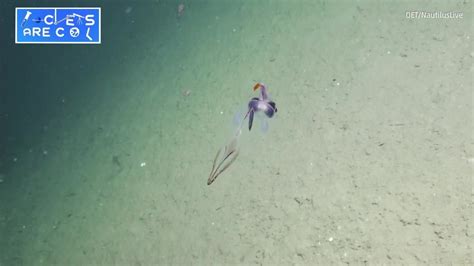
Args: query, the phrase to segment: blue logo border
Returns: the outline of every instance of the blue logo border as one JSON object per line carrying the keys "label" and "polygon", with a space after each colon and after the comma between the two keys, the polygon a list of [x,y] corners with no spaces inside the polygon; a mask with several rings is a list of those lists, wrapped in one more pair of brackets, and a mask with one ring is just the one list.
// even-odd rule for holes
{"label": "blue logo border", "polygon": [[[101,44],[101,7],[15,7],[15,44]],[[18,10],[22,10],[23,9],[97,9],[99,12],[98,23],[99,21],[98,32],[99,41],[89,42],[59,42],[55,41],[47,42],[29,42],[25,41],[19,42],[18,39]]]}

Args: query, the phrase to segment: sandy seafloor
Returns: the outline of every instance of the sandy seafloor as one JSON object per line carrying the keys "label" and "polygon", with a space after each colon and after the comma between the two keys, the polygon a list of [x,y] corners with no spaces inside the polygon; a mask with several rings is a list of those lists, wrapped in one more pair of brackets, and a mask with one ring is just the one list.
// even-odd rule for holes
{"label": "sandy seafloor", "polygon": [[[474,157],[473,140],[473,7],[471,1],[435,2],[431,1],[379,3],[375,1],[188,1],[183,16],[176,16],[178,1],[128,1],[82,2],[86,6],[102,6],[102,44],[94,46],[78,45],[13,45],[13,0],[1,4],[3,38],[1,42],[1,102],[0,265],[228,265],[427,264],[473,264],[472,198]],[[269,132],[263,133],[256,127],[250,132],[244,130],[239,142],[240,154],[236,162],[210,186],[206,185],[214,154],[231,138],[233,117],[255,94],[251,89],[257,80],[266,83],[279,111],[269,122]],[[404,12],[409,11],[464,11],[464,19],[407,19]],[[37,5],[61,5],[65,2],[33,2]]]}

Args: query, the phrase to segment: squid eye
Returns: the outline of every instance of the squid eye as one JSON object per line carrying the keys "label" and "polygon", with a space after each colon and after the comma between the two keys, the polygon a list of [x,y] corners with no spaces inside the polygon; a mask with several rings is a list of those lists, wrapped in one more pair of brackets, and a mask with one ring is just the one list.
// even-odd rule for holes
{"label": "squid eye", "polygon": [[270,101],[269,104],[274,110],[276,113],[277,111],[276,104],[272,101]]}

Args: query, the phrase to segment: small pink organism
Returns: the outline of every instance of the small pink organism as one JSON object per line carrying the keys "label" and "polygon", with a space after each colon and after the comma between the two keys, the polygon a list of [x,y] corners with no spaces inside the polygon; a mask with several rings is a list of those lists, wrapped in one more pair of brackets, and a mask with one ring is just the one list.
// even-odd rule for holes
{"label": "small pink organism", "polygon": [[179,17],[181,17],[184,13],[185,7],[186,6],[182,3],[178,5],[178,10],[177,8],[178,16]]}

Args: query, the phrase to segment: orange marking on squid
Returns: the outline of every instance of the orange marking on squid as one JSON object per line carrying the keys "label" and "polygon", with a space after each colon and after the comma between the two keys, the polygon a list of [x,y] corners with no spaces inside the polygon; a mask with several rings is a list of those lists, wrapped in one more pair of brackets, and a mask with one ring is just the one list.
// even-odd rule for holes
{"label": "orange marking on squid", "polygon": [[256,83],[253,88],[254,91],[260,88],[261,87],[262,87],[261,83]]}

